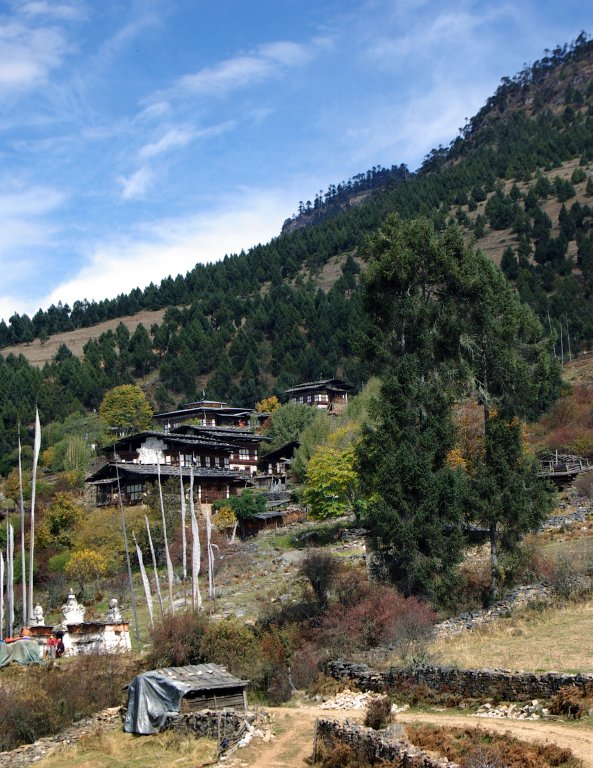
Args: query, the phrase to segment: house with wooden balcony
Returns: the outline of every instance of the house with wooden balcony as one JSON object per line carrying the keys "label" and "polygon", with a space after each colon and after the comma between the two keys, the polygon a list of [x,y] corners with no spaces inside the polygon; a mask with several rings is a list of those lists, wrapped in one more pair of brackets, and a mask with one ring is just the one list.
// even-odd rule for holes
{"label": "house with wooden balcony", "polygon": [[354,389],[354,385],[344,380],[337,378],[333,378],[310,382],[302,383],[286,390],[285,392],[290,402],[304,404],[324,410],[329,413],[338,414],[342,412],[348,403],[348,394]]}
{"label": "house with wooden balcony", "polygon": [[269,442],[270,438],[257,434],[250,430],[237,428],[231,429],[223,427],[205,427],[187,424],[177,428],[174,434],[192,436],[197,439],[202,438],[222,441],[231,447],[229,462],[230,468],[251,475],[257,474],[260,455],[260,447],[263,442]]}
{"label": "house with wooden balcony", "polygon": [[216,427],[230,429],[249,429],[252,419],[264,419],[266,415],[257,413],[252,409],[234,406],[230,406],[225,402],[204,399],[199,401],[185,404],[177,410],[155,414],[153,420],[156,426],[166,432],[174,432],[180,427],[188,424],[206,427]]}
{"label": "house with wooden balcony", "polygon": [[148,485],[156,482],[160,471],[162,481],[181,476],[187,488],[192,472],[194,477],[194,491],[196,500],[203,504],[209,504],[236,494],[246,485],[246,475],[231,466],[231,459],[236,447],[220,438],[183,434],[146,431],[121,438],[102,450],[108,461],[85,481],[96,488],[96,502],[98,506],[118,504],[120,496],[124,504],[141,503],[145,498]]}

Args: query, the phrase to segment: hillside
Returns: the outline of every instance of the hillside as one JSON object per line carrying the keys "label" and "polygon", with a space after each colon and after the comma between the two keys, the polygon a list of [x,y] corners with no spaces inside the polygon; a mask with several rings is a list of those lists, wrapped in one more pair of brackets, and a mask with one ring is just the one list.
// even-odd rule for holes
{"label": "hillside", "polygon": [[[356,356],[356,340],[362,326],[360,275],[366,237],[392,212],[406,218],[427,215],[438,230],[455,221],[492,257],[556,336],[569,336],[572,353],[593,344],[593,179],[593,43],[582,35],[573,45],[561,47],[513,78],[508,78],[448,148],[433,149],[417,174],[409,174],[403,166],[375,170],[329,190],[324,199],[307,204],[279,238],[213,265],[198,265],[191,272],[98,304],[75,302],[72,308],[59,305],[30,318],[16,315],[0,326],[0,344],[16,355],[0,358],[0,445],[5,452],[13,447],[16,422],[30,420],[36,400],[47,422],[80,408],[96,408],[105,390],[122,382],[151,379],[150,393],[156,408],[194,399],[198,392],[248,405],[272,392],[280,393],[295,382],[338,373],[359,384],[367,377]],[[69,338],[55,335],[85,328],[72,350],[57,346]],[[28,365],[36,352],[35,366],[47,362],[50,339],[59,353],[41,371]],[[131,333],[138,311],[152,313]],[[45,340],[43,345],[23,347],[37,336]]]}

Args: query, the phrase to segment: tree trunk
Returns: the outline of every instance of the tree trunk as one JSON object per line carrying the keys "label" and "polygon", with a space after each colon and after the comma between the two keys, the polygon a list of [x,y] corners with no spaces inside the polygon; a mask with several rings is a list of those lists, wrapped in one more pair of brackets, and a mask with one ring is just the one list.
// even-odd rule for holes
{"label": "tree trunk", "polygon": [[497,541],[497,525],[496,521],[492,521],[489,526],[490,538],[491,568],[490,600],[491,604],[496,601],[498,593],[498,564]]}

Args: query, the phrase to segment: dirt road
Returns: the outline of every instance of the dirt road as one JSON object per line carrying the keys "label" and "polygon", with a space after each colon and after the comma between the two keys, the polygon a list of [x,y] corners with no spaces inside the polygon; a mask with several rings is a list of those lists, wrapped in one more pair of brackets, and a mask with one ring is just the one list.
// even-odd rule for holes
{"label": "dirt road", "polygon": [[[256,766],[260,768],[303,768],[310,765],[315,723],[316,718],[345,719],[362,722],[364,712],[322,710],[318,707],[271,708],[276,736],[270,743],[258,741],[236,754],[235,759],[226,764],[230,767]],[[432,713],[405,712],[397,715],[397,723],[427,723],[455,727],[478,727],[495,732],[509,733],[522,740],[536,742],[552,742],[562,747],[570,748],[576,756],[581,758],[586,768],[593,768],[593,725],[563,723],[559,722],[506,720],[436,712]]]}

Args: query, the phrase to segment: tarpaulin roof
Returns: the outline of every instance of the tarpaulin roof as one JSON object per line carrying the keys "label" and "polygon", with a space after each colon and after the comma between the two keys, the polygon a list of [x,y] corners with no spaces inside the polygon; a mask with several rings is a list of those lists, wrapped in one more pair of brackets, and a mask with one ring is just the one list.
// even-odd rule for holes
{"label": "tarpaulin roof", "polygon": [[41,657],[39,647],[36,641],[32,640],[19,640],[11,643],[0,643],[0,668],[4,667],[12,663],[17,663],[23,665],[35,664],[40,663]]}
{"label": "tarpaulin roof", "polygon": [[179,711],[183,696],[190,691],[245,687],[247,682],[235,677],[226,671],[222,666],[214,664],[201,664],[182,667],[172,667],[151,671],[137,676],[128,687],[128,706],[124,723],[125,732],[147,735],[158,732],[169,717]]}
{"label": "tarpaulin roof", "polygon": [[171,714],[178,713],[183,695],[189,690],[188,686],[178,681],[166,678],[157,670],[138,675],[128,687],[128,706],[124,723],[124,732],[147,735],[157,733]]}

